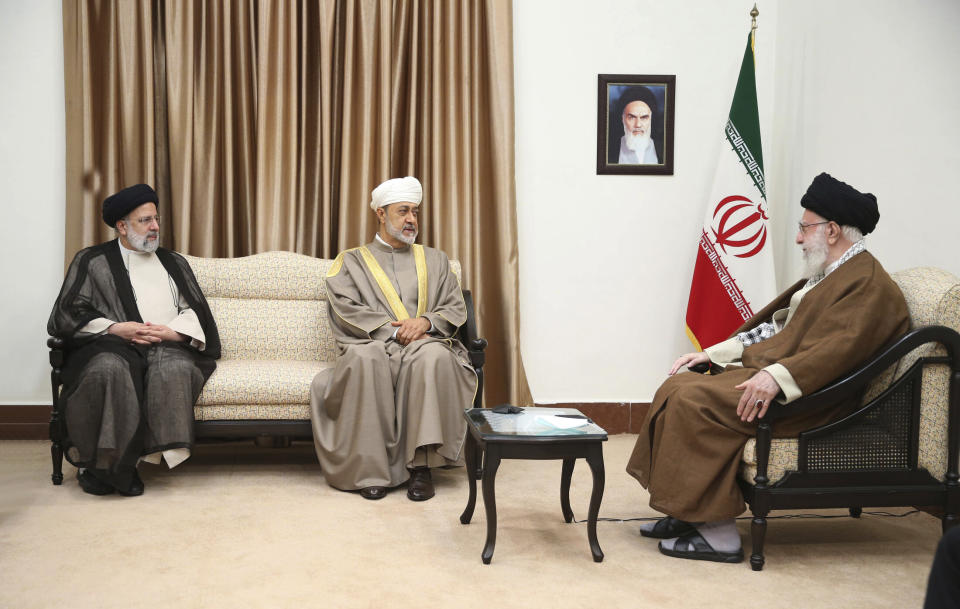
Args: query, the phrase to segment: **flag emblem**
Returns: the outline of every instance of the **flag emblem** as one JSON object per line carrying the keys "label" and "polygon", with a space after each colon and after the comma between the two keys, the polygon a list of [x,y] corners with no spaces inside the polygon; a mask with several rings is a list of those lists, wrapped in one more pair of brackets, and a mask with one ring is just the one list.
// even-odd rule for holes
{"label": "flag emblem", "polygon": [[749,258],[760,252],[766,243],[767,233],[766,221],[768,218],[760,203],[755,204],[745,196],[735,195],[723,198],[714,210],[714,223],[712,229],[715,244],[725,253],[731,254],[739,258]]}

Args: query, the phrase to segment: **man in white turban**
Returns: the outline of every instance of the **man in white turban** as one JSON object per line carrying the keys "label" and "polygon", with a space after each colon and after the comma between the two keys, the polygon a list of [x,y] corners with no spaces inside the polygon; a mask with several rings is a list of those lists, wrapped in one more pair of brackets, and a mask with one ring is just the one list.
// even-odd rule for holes
{"label": "man in white turban", "polygon": [[435,496],[430,468],[460,464],[465,427],[462,411],[471,405],[477,389],[477,378],[463,345],[456,338],[457,329],[466,321],[466,309],[459,284],[443,251],[416,244],[422,188],[416,177],[390,179],[374,189],[370,204],[379,221],[379,230],[371,243],[339,253],[326,277],[329,319],[338,343],[339,355],[335,367],[318,373],[311,386],[311,408],[315,447],[325,478],[330,485],[341,490],[358,490],[365,499],[380,499],[392,488],[409,480],[407,497],[418,502]]}

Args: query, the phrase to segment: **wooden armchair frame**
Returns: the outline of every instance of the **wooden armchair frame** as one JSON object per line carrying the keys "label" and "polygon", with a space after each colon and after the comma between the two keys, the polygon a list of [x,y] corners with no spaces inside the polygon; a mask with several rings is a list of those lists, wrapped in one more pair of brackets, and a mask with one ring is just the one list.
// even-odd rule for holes
{"label": "wooden armchair frame", "polygon": [[[913,330],[884,349],[853,373],[812,394],[785,406],[770,408],[759,424],[756,441],[757,471],[752,484],[738,478],[745,499],[753,515],[751,526],[752,550],[750,561],[753,570],[762,570],[765,561],[763,551],[768,513],[773,509],[848,508],[852,516],[858,517],[864,507],[920,506],[941,509],[943,532],[958,523],[960,516],[960,479],[957,457],[960,453],[960,334],[946,326],[927,326]],[[798,440],[798,467],[773,484],[767,478],[773,430],[781,419],[828,408],[863,394],[867,384],[911,351],[928,343],[939,343],[945,347],[947,356],[922,357],[883,393],[845,418],[801,433]],[[918,464],[920,407],[923,367],[936,364],[949,366],[949,379],[946,477],[944,481],[937,480]]]}

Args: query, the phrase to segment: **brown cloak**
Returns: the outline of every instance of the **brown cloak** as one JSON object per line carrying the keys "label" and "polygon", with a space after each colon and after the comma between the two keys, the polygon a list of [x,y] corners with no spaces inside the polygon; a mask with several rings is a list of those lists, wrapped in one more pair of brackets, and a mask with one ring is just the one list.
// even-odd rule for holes
{"label": "brown cloak", "polygon": [[[714,521],[738,516],[746,508],[736,480],[744,444],[756,434],[757,422],[741,422],[735,411],[742,392],[733,388],[770,364],[781,363],[790,372],[805,396],[853,370],[889,342],[906,332],[909,326],[908,308],[898,287],[872,255],[864,251],[845,262],[804,295],[788,325],[771,338],[743,349],[742,366],[729,366],[720,375],[679,374],[667,379],[656,393],[626,469],[650,492],[650,507],[687,522]],[[805,429],[835,420],[852,411],[859,403],[854,400],[827,411],[782,421],[774,431],[780,437],[794,436]],[[792,294],[804,286],[803,280],[784,292],[735,332],[742,332],[768,320],[776,310],[787,307]],[[770,408],[790,408],[775,402]]]}

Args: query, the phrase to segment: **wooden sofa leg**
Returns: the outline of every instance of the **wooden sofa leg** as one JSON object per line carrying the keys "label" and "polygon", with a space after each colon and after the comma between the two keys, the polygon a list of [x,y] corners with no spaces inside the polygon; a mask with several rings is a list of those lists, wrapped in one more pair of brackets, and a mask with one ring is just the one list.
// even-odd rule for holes
{"label": "wooden sofa leg", "polygon": [[858,518],[861,516],[862,512],[862,507],[850,507],[849,510],[850,516],[854,518]]}
{"label": "wooden sofa leg", "polygon": [[51,454],[53,471],[51,477],[53,485],[61,485],[63,480],[62,465],[63,452],[60,443],[55,441],[51,445]]}
{"label": "wooden sofa leg", "polygon": [[765,561],[763,554],[763,549],[767,524],[766,513],[759,514],[755,512],[751,524],[752,553],[750,559],[751,568],[755,571],[759,571],[763,568]]}

